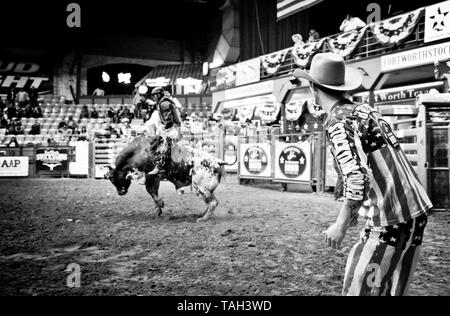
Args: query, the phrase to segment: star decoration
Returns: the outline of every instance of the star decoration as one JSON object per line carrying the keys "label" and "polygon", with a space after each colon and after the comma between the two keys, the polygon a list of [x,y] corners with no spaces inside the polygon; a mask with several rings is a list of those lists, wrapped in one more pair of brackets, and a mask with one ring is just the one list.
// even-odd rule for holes
{"label": "star decoration", "polygon": [[313,126],[315,130],[316,128],[317,130],[318,126],[317,121],[316,124],[315,122]]}
{"label": "star decoration", "polygon": [[304,126],[304,129],[308,129],[308,125],[306,123]]}
{"label": "star decoration", "polygon": [[392,237],[390,239],[391,242],[396,242],[396,238]]}
{"label": "star decoration", "polygon": [[380,138],[381,137],[381,133],[377,133],[376,136],[376,138]]}
{"label": "star decoration", "polygon": [[303,157],[302,156],[299,160],[301,165],[304,165],[305,163],[305,158]]}
{"label": "star decoration", "polygon": [[374,142],[372,142],[371,145],[371,147],[375,147],[378,145]]}
{"label": "star decoration", "polygon": [[398,229],[400,227],[398,225],[394,225],[393,227],[394,229]]}
{"label": "star decoration", "polygon": [[439,6],[437,13],[437,14],[438,15],[430,16],[430,18],[433,22],[433,27],[432,25],[433,30],[440,31],[442,31],[445,27],[445,25],[444,20],[447,15],[450,12],[442,12],[441,8]]}

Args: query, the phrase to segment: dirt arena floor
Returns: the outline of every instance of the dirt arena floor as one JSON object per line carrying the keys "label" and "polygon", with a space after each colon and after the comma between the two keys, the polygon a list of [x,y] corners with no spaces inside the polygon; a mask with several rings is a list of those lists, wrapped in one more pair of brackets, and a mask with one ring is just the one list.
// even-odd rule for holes
{"label": "dirt arena floor", "polygon": [[[133,183],[127,196],[119,197],[113,186],[105,180],[49,179],[29,180],[0,180],[0,295],[291,295],[340,295],[346,257],[362,226],[350,230],[340,251],[325,248],[322,232],[334,221],[340,206],[329,194],[319,195],[297,192],[282,192],[279,185],[270,187],[241,185],[226,183],[219,186],[216,194],[220,203],[211,221],[199,223],[194,222],[206,207],[188,188],[185,195],[179,197],[170,183],[163,181],[160,192],[167,205],[162,217],[157,218],[152,202],[143,185]],[[450,214],[436,213],[430,218],[424,239],[423,255],[410,290],[410,295],[450,295],[449,277],[450,259],[449,232]],[[69,273],[66,269],[72,262],[80,265],[81,283],[79,288],[69,288],[66,283]]]}

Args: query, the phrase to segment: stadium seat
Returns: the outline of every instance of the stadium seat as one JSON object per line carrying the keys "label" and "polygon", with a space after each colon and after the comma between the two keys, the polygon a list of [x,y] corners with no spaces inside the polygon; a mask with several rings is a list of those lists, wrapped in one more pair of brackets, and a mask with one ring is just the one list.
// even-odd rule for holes
{"label": "stadium seat", "polygon": [[20,144],[24,143],[25,137],[25,135],[17,135],[15,136],[19,144]]}

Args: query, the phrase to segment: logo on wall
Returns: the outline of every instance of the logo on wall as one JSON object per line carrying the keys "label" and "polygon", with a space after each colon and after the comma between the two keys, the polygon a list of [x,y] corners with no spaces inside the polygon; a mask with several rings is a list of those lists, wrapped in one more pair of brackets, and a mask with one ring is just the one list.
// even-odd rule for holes
{"label": "logo on wall", "polygon": [[425,43],[434,41],[449,37],[450,35],[450,1],[440,3],[426,7],[425,28],[425,37],[424,41]]}
{"label": "logo on wall", "polygon": [[44,165],[50,168],[52,172],[56,167],[61,166],[63,162],[68,160],[68,154],[64,153],[60,153],[59,151],[53,150],[45,150],[45,152],[41,154],[37,154],[36,156],[36,160],[41,162],[43,166]]}
{"label": "logo on wall", "polygon": [[267,155],[261,147],[255,146],[247,149],[244,156],[244,165],[248,172],[253,173],[260,173],[264,172],[267,167],[268,163],[268,159]]}
{"label": "logo on wall", "polygon": [[285,176],[291,178],[295,178],[303,174],[305,170],[307,161],[306,156],[302,150],[296,147],[287,147],[281,152],[279,156],[279,161],[278,159],[280,169]]}

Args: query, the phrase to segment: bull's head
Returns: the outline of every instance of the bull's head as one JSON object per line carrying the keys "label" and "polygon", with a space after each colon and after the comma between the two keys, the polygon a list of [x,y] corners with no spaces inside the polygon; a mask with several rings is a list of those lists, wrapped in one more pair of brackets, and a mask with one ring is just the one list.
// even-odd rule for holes
{"label": "bull's head", "polygon": [[109,179],[111,182],[116,188],[119,195],[125,195],[128,191],[129,186],[131,185],[132,175],[127,171],[115,169],[110,166],[106,166],[109,170],[104,176],[105,179]]}

